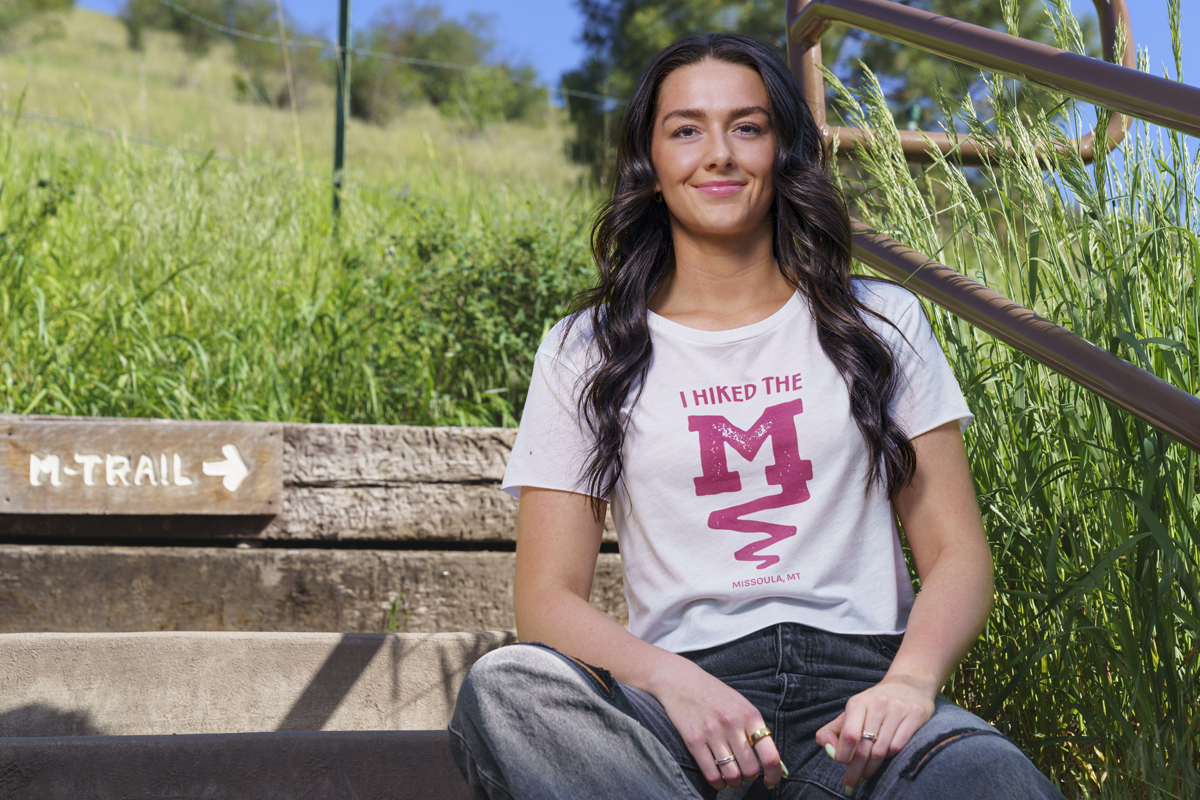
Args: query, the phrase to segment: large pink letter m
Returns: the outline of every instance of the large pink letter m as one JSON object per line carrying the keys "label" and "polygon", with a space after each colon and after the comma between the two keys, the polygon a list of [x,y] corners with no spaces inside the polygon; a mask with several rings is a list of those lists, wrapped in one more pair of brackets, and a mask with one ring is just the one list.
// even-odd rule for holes
{"label": "large pink letter m", "polygon": [[721,416],[689,416],[689,431],[698,433],[701,453],[702,476],[694,479],[697,496],[703,496],[742,491],[740,473],[729,469],[725,444],[729,445],[748,461],[752,461],[768,438],[772,440],[774,464],[765,468],[766,483],[781,486],[781,492],[710,513],[709,528],[747,533],[767,533],[769,538],[755,542],[737,551],[734,558],[744,561],[762,561],[757,568],[764,569],[780,561],[776,555],[757,555],[759,551],[796,534],[796,527],[741,518],[757,511],[799,504],[810,498],[806,483],[813,478],[811,462],[800,458],[794,418],[803,411],[801,399],[796,400],[767,408],[748,430],[742,430]]}

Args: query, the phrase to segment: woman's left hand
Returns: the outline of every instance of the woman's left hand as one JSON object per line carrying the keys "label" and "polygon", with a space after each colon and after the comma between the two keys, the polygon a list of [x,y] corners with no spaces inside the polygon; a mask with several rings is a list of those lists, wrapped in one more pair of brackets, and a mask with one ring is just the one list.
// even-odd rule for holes
{"label": "woman's left hand", "polygon": [[[903,676],[887,676],[873,687],[850,698],[841,714],[817,732],[816,741],[828,750],[832,744],[836,761],[847,765],[844,782],[847,788],[853,789],[874,774],[884,760],[899,753],[919,728],[933,716],[936,693]],[[877,734],[874,741],[863,737],[863,731]]]}
{"label": "woman's left hand", "polygon": [[[895,756],[933,715],[937,694],[982,630],[993,600],[992,561],[979,513],[958,421],[952,421],[911,439],[917,458],[917,469],[911,483],[897,492],[891,501],[912,552],[921,587],[908,617],[902,642],[885,676],[878,684],[850,698],[843,713],[816,733],[819,745],[832,747],[834,760],[847,765],[844,786],[854,789],[877,772],[884,759]],[[874,741],[861,737],[864,731],[877,734]]]}

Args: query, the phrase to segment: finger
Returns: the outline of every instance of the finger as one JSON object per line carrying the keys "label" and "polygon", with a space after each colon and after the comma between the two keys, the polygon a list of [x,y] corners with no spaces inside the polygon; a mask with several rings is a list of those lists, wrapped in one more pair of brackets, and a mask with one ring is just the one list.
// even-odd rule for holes
{"label": "finger", "polygon": [[[860,698],[860,703],[866,711],[863,720],[862,728],[857,728],[858,736],[858,743],[854,748],[853,755],[846,767],[845,784],[852,789],[858,788],[858,783],[862,781],[871,758],[871,753],[880,737],[880,728],[887,713],[888,701],[886,697],[871,696],[870,698]],[[842,741],[848,737],[845,728],[841,733]]]}
{"label": "finger", "polygon": [[719,791],[727,787],[719,767],[715,764],[716,758],[708,746],[702,742],[694,744],[685,739],[685,744],[707,782]]}
{"label": "finger", "polygon": [[855,755],[847,765],[843,780],[845,788],[856,789],[862,779],[862,775],[867,759],[859,755],[856,749]]}
{"label": "finger", "polygon": [[737,764],[737,759],[736,755],[728,754],[728,750],[718,745],[714,745],[712,749],[714,761],[722,782],[727,783],[736,770]]}
{"label": "finger", "polygon": [[858,747],[865,722],[866,703],[857,697],[853,697],[847,704],[844,723],[835,746],[836,754],[836,759],[839,763],[850,764]]}
{"label": "finger", "polygon": [[[856,787],[862,778],[866,776],[865,770],[878,743],[881,729],[885,723],[885,717],[887,709],[887,701],[883,698],[873,698],[866,704],[867,710],[859,735],[859,739],[845,776],[845,786]],[[885,752],[884,748],[879,752]]]}
{"label": "finger", "polygon": [[905,719],[894,713],[890,713],[878,725],[877,741],[871,743],[871,748],[861,775],[863,780],[869,779],[877,772],[883,761],[891,755],[890,746],[900,725]]}
{"label": "finger", "polygon": [[736,766],[738,771],[738,784],[731,784],[737,786],[743,781],[751,781],[755,779],[760,771],[759,763],[754,750],[749,743],[748,737],[743,735],[730,745],[738,758],[737,762],[729,766]]}
{"label": "finger", "polygon": [[845,719],[845,712],[843,712],[816,732],[816,741],[823,747],[830,758],[836,760],[836,748]]}
{"label": "finger", "polygon": [[900,722],[889,743],[888,756],[895,756],[908,744],[912,737],[924,724],[926,720],[923,715],[908,714]]}
{"label": "finger", "polygon": [[760,761],[765,785],[769,788],[776,786],[786,774],[786,770],[772,736],[761,738],[754,747],[752,757],[756,755],[755,767],[756,775]]}
{"label": "finger", "polygon": [[727,763],[719,767],[721,774],[727,784],[733,788],[739,788],[743,780],[743,770],[740,763],[741,759]]}

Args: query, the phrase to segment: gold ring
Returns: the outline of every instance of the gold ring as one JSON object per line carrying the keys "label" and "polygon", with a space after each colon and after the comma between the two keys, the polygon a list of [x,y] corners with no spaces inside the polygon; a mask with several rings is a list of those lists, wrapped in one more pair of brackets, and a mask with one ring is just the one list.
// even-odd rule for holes
{"label": "gold ring", "polygon": [[749,741],[752,748],[763,738],[769,737],[772,735],[769,729],[764,727],[750,734]]}

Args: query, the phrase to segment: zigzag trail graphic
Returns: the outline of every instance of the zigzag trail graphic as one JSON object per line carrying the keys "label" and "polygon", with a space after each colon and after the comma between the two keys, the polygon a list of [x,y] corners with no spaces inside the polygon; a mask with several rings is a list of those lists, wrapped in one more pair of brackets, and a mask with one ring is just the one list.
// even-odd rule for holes
{"label": "zigzag trail graphic", "polygon": [[753,460],[767,438],[771,439],[775,463],[765,469],[766,483],[782,487],[782,492],[710,513],[709,528],[747,533],[767,533],[769,538],[757,541],[737,551],[734,558],[741,561],[760,561],[758,569],[765,569],[779,562],[779,556],[769,554],[759,555],[760,551],[796,534],[796,527],[742,518],[750,513],[802,503],[811,497],[806,484],[813,476],[811,462],[800,458],[794,417],[803,411],[801,399],[767,408],[747,432],[736,427],[720,416],[689,416],[689,430],[699,434],[703,475],[694,479],[697,495],[702,496],[741,491],[740,473],[728,470],[725,449],[727,443],[749,461]]}

